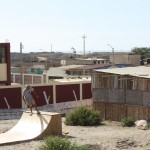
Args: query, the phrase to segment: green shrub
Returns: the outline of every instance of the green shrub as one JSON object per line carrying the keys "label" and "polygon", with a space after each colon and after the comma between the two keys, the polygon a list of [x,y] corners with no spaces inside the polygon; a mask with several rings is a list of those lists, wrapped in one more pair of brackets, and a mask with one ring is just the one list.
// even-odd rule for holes
{"label": "green shrub", "polygon": [[132,118],[130,117],[126,117],[121,120],[121,125],[124,127],[130,127],[134,125],[134,122]]}
{"label": "green shrub", "polygon": [[85,146],[78,146],[75,144],[71,144],[71,142],[66,138],[64,138],[56,136],[57,137],[48,137],[44,139],[44,144],[38,149],[41,150],[91,150],[91,149]]}
{"label": "green shrub", "polygon": [[88,126],[100,125],[102,120],[101,121],[100,112],[98,111],[92,110],[85,107],[80,107],[76,109],[73,112],[69,113],[66,117],[65,124],[68,125],[77,126],[75,125]]}

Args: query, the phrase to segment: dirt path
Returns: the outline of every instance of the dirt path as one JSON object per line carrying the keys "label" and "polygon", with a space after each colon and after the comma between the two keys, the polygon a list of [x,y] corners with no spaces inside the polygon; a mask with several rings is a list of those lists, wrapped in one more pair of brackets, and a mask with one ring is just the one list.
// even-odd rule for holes
{"label": "dirt path", "polygon": [[[146,150],[150,150],[150,129],[146,130],[140,130],[135,127],[129,127],[131,128],[125,127],[121,127],[120,123],[118,122],[113,122],[105,121],[102,126],[95,127],[91,127],[71,126],[66,126],[64,123],[64,119],[66,118],[62,118],[62,126],[63,132],[69,132],[68,136],[72,142],[76,142],[78,144],[82,145],[86,144],[91,145],[96,145],[94,146],[98,148],[96,150]],[[42,139],[41,141],[34,141],[21,143],[17,144],[2,146],[0,146],[0,149],[5,150],[13,150],[17,149],[18,150],[22,150],[26,149],[26,147],[31,150],[37,150],[39,146],[43,143]],[[18,120],[0,120],[0,133],[6,132],[8,130],[16,124]]]}

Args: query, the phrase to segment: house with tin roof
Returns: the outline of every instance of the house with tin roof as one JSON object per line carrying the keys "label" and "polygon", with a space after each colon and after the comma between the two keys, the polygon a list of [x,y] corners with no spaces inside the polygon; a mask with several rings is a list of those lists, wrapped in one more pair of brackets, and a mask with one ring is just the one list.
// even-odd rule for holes
{"label": "house with tin roof", "polygon": [[130,117],[134,119],[134,120],[141,119],[150,120],[150,114],[149,116],[150,108],[150,67],[146,66],[139,66],[135,67],[117,68],[105,69],[101,69],[93,70],[91,78],[92,95],[93,101],[93,105],[95,109],[100,110],[103,117],[103,119],[110,120],[120,121],[123,117]]}

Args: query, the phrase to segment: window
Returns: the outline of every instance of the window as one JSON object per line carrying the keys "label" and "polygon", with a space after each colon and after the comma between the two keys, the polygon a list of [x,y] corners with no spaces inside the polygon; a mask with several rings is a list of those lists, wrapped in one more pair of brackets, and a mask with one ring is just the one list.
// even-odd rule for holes
{"label": "window", "polygon": [[96,64],[96,61],[93,61],[94,64]]}
{"label": "window", "polygon": [[66,71],[66,74],[71,75],[70,71]]}
{"label": "window", "polygon": [[6,63],[6,50],[4,46],[0,46],[0,63]]}

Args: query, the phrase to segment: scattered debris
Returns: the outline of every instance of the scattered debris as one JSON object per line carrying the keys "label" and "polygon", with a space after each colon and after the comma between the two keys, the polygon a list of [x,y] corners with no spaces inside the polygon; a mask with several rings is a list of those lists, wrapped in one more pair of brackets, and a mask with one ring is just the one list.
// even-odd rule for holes
{"label": "scattered debris", "polygon": [[116,148],[122,149],[126,149],[132,147],[137,147],[136,143],[132,140],[130,139],[123,139],[122,141],[122,139],[116,142]]}
{"label": "scattered debris", "polygon": [[146,130],[148,128],[148,124],[146,120],[137,120],[135,123],[136,127],[139,129]]}

